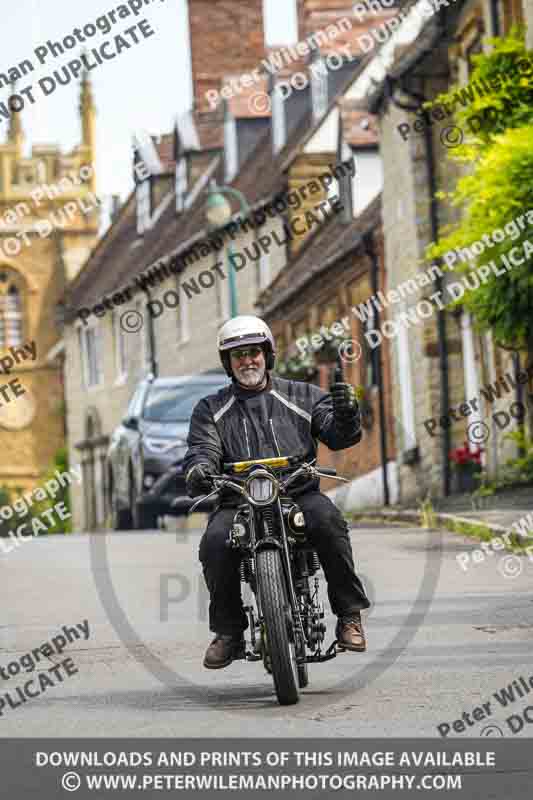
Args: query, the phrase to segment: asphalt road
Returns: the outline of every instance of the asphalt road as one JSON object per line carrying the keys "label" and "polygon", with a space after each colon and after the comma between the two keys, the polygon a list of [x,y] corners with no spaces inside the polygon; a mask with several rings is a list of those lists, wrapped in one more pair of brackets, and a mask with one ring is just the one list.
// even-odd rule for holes
{"label": "asphalt road", "polygon": [[[506,719],[512,714],[520,717],[529,704],[533,723],[533,687],[527,693],[518,679],[533,680],[533,562],[525,558],[503,564],[499,552],[462,572],[455,555],[475,548],[474,542],[450,533],[399,527],[373,527],[351,530],[357,565],[374,605],[364,616],[369,648],[366,654],[343,654],[324,664],[310,666],[310,683],[297,706],[282,708],[277,704],[270,679],[260,663],[236,662],[226,669],[211,673],[202,668],[202,656],[211,637],[207,623],[207,599],[196,558],[201,528],[175,532],[147,532],[43,537],[29,541],[10,554],[0,556],[2,613],[0,629],[0,666],[4,667],[60,633],[63,626],[89,621],[89,638],[70,642],[62,655],[52,654],[39,670],[70,657],[78,671],[49,687],[39,696],[12,709],[6,700],[0,718],[0,736],[163,736],[406,737],[438,737],[437,726],[459,719],[465,711],[472,723],[452,735],[463,737],[485,735],[514,735]],[[0,699],[38,674],[21,672],[0,682]],[[515,680],[523,691],[504,709],[493,695]],[[334,621],[326,601],[327,645],[333,639]],[[491,702],[483,719],[473,720],[473,708]],[[533,725],[525,721],[517,736],[532,736]]]}

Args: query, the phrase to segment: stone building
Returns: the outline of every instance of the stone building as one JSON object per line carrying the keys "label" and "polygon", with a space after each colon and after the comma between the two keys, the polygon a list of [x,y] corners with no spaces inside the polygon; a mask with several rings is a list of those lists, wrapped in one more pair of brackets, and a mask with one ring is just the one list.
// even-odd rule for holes
{"label": "stone building", "polygon": [[[436,192],[451,190],[459,174],[458,165],[447,158],[441,135],[446,122],[437,123],[405,139],[400,133],[400,124],[414,125],[414,109],[455,83],[466,84],[472,67],[471,54],[481,51],[485,35],[505,34],[514,22],[522,22],[531,10],[512,0],[489,2],[485,0],[457,1],[430,17],[413,13],[377,54],[366,62],[345,96],[358,107],[378,114],[384,173],[382,208],[385,260],[388,286],[393,288],[419,277],[427,244],[438,239],[443,226],[454,220],[455,211]],[[448,452],[467,438],[467,426],[480,421],[491,429],[484,459],[489,472],[495,475],[506,457],[515,452],[505,441],[492,415],[510,402],[508,396],[492,405],[483,402],[473,415],[448,425],[449,410],[478,395],[480,389],[515,368],[509,354],[495,346],[490,333],[482,335],[476,332],[470,315],[439,310],[439,300],[430,297],[446,290],[448,277],[445,273],[416,294],[412,302],[429,311],[410,324],[391,327],[393,405],[396,411],[396,445],[399,458],[400,498],[406,503],[427,494],[446,495],[454,489]],[[389,310],[392,323],[400,322],[407,307],[397,302]],[[424,421],[442,418],[446,423],[430,432]],[[404,3],[402,8],[415,10],[420,3]]]}
{"label": "stone building", "polygon": [[[95,140],[95,109],[89,82],[86,77],[81,84],[80,114],[82,133],[81,143],[71,153],[61,153],[55,145],[34,144],[30,154],[26,154],[23,122],[19,113],[12,114],[5,143],[0,144],[0,358],[12,358],[14,362],[9,375],[4,375],[3,383],[18,378],[26,393],[2,403],[0,409],[0,483],[12,488],[31,488],[51,464],[58,449],[65,444],[65,419],[58,306],[68,282],[74,278],[96,242],[99,222],[99,201],[95,194],[94,152]],[[20,348],[33,341],[37,355],[23,357]]]}
{"label": "stone building", "polygon": [[[120,421],[139,379],[149,371],[164,376],[188,374],[220,366],[215,346],[217,328],[233,313],[255,313],[257,298],[287,265],[305,257],[307,265],[315,248],[339,235],[337,222],[330,212],[315,225],[312,242],[296,231],[298,218],[312,206],[345,192],[354,197],[349,173],[333,175],[339,158],[358,165],[356,201],[346,206],[345,249],[338,253],[338,283],[343,269],[354,286],[369,269],[370,259],[349,244],[368,224],[359,229],[354,220],[379,193],[381,177],[375,130],[367,113],[359,116],[343,98],[343,88],[357,72],[360,56],[330,59],[330,69],[311,72],[312,61],[291,63],[266,82],[266,78],[232,97],[228,94],[216,109],[205,108],[205,91],[223,91],[226,78],[236,76],[227,58],[227,43],[222,33],[211,41],[206,31],[205,2],[190,0],[190,21],[196,108],[178,118],[172,136],[138,138],[134,165],[136,187],[67,294],[66,379],[71,458],[83,460],[85,475],[83,489],[73,488],[75,525],[86,529],[104,524],[111,480],[104,467],[109,436]],[[263,0],[245,3],[247,10],[235,23],[236,5],[222,1],[209,4],[209,24],[220,31],[225,25],[236,29],[244,43],[238,70],[257,68],[265,51],[258,26]],[[214,194],[220,199],[221,186],[230,205],[230,218],[217,247],[206,244],[211,232],[206,215]],[[308,84],[280,103],[275,82],[289,78],[302,69],[308,70]],[[327,173],[332,177],[312,198],[303,194],[296,205],[290,199],[316,175]],[[329,25],[351,12],[351,4],[325,2]],[[332,38],[315,49],[314,57],[327,61],[339,43]],[[378,255],[382,250],[378,211],[374,207],[370,214]],[[258,109],[249,101],[254,92],[266,90],[270,92],[270,102]],[[366,458],[363,470],[379,470],[379,454],[373,444],[374,458]],[[317,7],[316,1],[299,3],[301,21]],[[320,119],[335,115],[336,125],[321,129]],[[117,306],[106,310],[101,299],[117,297]],[[138,331],[128,330],[128,320],[141,321]],[[345,463],[351,476],[358,473],[354,461]],[[351,254],[360,261],[355,269],[346,263]],[[237,224],[250,214],[254,223]],[[272,324],[278,330],[280,320],[273,313]],[[174,258],[173,272],[163,272]]]}

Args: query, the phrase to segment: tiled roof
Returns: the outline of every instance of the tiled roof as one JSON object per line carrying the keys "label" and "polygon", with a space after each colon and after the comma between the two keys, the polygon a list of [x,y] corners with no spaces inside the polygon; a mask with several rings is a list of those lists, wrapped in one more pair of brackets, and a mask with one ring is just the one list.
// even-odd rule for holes
{"label": "tiled roof", "polygon": [[[66,298],[67,306],[72,310],[98,303],[103,296],[107,296],[132,283],[135,277],[178,248],[186,250],[186,242],[205,233],[205,192],[201,191],[190,208],[180,215],[176,215],[174,199],[170,201],[156,224],[141,237],[137,236],[134,192],[130,197],[112,227],[98,244],[86,264],[69,288]],[[251,207],[287,189],[286,169],[291,160],[301,149],[301,142],[313,129],[310,109],[293,131],[283,149],[274,157],[272,151],[271,126],[260,140],[231,185],[243,193]],[[206,125],[198,129],[203,149],[214,144],[222,133],[222,125]],[[310,238],[322,247],[322,236],[326,237],[325,242],[329,241],[329,229],[340,224],[332,221]],[[167,160],[170,146],[170,135],[160,137],[158,146]],[[344,240],[348,232],[342,227],[333,236],[336,241]],[[194,113],[195,120],[207,120],[206,114]],[[236,201],[231,203],[234,213],[238,213],[238,205]],[[329,108],[343,95],[341,90]]]}

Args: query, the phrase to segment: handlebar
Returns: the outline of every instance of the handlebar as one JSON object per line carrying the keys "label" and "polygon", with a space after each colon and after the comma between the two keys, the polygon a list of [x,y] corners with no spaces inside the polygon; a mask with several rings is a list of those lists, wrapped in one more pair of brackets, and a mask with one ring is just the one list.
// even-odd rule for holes
{"label": "handlebar", "polygon": [[[284,481],[280,481],[280,488],[282,492],[299,477],[306,474],[312,477],[332,477],[340,481],[348,482],[347,479],[337,475],[335,469],[326,467],[317,467],[310,463],[303,463],[289,476]],[[232,489],[242,495],[247,495],[243,485],[243,477],[234,478],[234,476],[225,474],[217,475],[215,474],[210,476],[214,490],[207,495],[200,498],[189,511],[190,514],[198,504],[218,493],[221,489],[226,488]],[[249,465],[246,469],[254,465],[275,467],[272,462],[284,461],[284,465],[276,465],[286,468],[288,467],[289,458],[280,457],[269,459],[258,459],[257,461],[243,462],[236,462],[232,464],[224,463],[223,468],[233,467],[237,472],[241,472],[245,471],[244,465]]]}

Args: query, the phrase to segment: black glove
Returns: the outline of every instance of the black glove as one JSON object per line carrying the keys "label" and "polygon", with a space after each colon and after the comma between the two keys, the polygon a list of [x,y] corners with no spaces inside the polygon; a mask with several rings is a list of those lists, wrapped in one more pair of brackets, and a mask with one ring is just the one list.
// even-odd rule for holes
{"label": "black glove", "polygon": [[346,383],[337,382],[330,385],[330,393],[332,398],[334,418],[339,427],[346,427],[356,422],[360,425],[359,414],[359,407],[356,396],[354,387]]}
{"label": "black glove", "polygon": [[205,495],[211,492],[213,488],[211,476],[214,474],[213,468],[207,463],[200,463],[193,466],[188,472],[186,476],[186,484],[187,492],[190,497],[195,497],[199,495]]}

